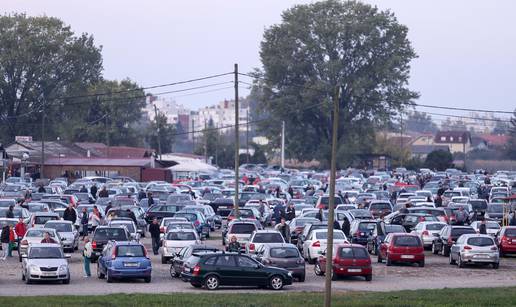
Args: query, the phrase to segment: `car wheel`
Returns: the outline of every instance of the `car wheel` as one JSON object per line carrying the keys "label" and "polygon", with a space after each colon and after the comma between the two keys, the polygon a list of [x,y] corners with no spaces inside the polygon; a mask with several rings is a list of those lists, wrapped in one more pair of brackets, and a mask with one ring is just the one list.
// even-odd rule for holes
{"label": "car wheel", "polygon": [[61,282],[64,284],[69,284],[70,282],[70,277],[69,277]]}
{"label": "car wheel", "polygon": [[204,283],[205,287],[209,290],[216,290],[219,286],[219,279],[217,276],[213,275],[210,275],[206,277]]}
{"label": "car wheel", "polygon": [[500,249],[499,254],[500,257],[504,257],[505,256],[504,252]]}
{"label": "car wheel", "polygon": [[464,264],[462,260],[461,259],[460,253],[457,261],[459,269],[460,268],[464,268]]}
{"label": "car wheel", "polygon": [[387,266],[392,266],[392,262],[389,258],[387,254],[386,263]]}
{"label": "car wheel", "polygon": [[314,267],[314,271],[315,275],[319,276],[323,276],[324,274],[320,265],[320,263],[321,262],[317,261]]}
{"label": "car wheel", "polygon": [[437,255],[438,253],[438,251],[434,243],[432,243],[432,248],[431,249],[433,254]]}
{"label": "car wheel", "polygon": [[79,243],[76,243],[78,244],[74,247],[74,251],[77,251],[79,248]]}
{"label": "car wheel", "polygon": [[443,246],[442,255],[446,257],[447,256],[449,256],[450,252],[450,248],[445,246]]}
{"label": "car wheel", "polygon": [[379,252],[378,254],[377,261],[378,263],[382,263],[383,261],[382,257],[381,256]]}
{"label": "car wheel", "polygon": [[272,276],[269,283],[270,287],[274,290],[281,290],[283,287],[283,279],[281,276],[277,275],[273,276]]}
{"label": "car wheel", "polygon": [[449,264],[451,265],[455,265],[456,263],[457,262],[453,259],[452,254],[453,253],[450,253],[449,258]]}
{"label": "car wheel", "polygon": [[105,276],[101,271],[98,263],[97,266],[97,275],[98,279],[104,279],[105,277]]}
{"label": "car wheel", "polygon": [[298,280],[300,282],[305,282],[305,277],[306,279],[305,275],[303,275],[299,277]]}
{"label": "car wheel", "polygon": [[161,258],[161,262],[162,264],[166,264],[167,262],[167,260],[162,254]]}
{"label": "car wheel", "polygon": [[22,281],[25,281],[25,275],[26,274],[22,273],[22,278],[21,276]]}
{"label": "car wheel", "polygon": [[494,263],[492,264],[493,268],[494,269],[498,269],[499,267],[499,263]]}
{"label": "car wheel", "polygon": [[423,261],[425,260],[421,261],[418,263],[419,267],[424,267],[425,265],[425,261]]}
{"label": "car wheel", "polygon": [[177,276],[177,274],[176,273],[173,265],[171,265],[170,268],[170,274],[172,278],[178,277]]}
{"label": "car wheel", "polygon": [[372,281],[372,274],[368,274],[370,275],[366,275],[365,278],[366,281]]}
{"label": "car wheel", "polygon": [[147,283],[150,283],[151,281],[151,277],[147,277],[145,279],[144,277],[144,281]]}
{"label": "car wheel", "polygon": [[106,279],[107,283],[112,283],[113,281],[113,279],[110,273],[109,274],[109,270],[107,270],[106,273]]}

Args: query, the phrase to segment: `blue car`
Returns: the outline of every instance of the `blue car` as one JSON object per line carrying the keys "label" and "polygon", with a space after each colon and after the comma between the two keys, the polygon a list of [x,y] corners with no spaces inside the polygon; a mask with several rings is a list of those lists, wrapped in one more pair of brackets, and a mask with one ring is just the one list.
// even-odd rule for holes
{"label": "blue car", "polygon": [[181,210],[174,215],[174,217],[181,217],[185,218],[190,222],[191,222],[199,235],[200,236],[205,238],[209,238],[210,232],[210,226],[207,220],[203,214],[202,213],[195,210]]}
{"label": "blue car", "polygon": [[109,241],[104,248],[97,264],[97,277],[100,279],[106,278],[107,282],[110,283],[115,279],[134,279],[139,278],[144,279],[148,284],[151,280],[152,265],[146,250],[143,244],[137,242],[119,241]]}

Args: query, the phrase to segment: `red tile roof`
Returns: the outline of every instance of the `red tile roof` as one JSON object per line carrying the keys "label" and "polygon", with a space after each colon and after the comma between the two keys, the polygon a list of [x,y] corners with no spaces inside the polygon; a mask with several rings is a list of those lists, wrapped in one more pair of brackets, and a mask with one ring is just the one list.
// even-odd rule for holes
{"label": "red tile roof", "polygon": [[45,165],[51,165],[74,166],[127,166],[142,167],[149,166],[151,162],[150,158],[144,159],[117,159],[95,158],[50,158],[45,161]]}
{"label": "red tile roof", "polygon": [[509,136],[505,135],[499,135],[481,134],[483,135],[479,135],[479,137],[486,141],[489,147],[490,146],[503,146],[507,144],[509,140]]}

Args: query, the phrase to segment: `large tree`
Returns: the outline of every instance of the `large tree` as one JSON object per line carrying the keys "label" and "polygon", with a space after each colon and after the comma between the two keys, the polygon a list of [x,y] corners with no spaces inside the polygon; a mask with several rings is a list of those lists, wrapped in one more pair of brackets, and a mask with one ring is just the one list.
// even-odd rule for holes
{"label": "large tree", "polygon": [[407,88],[410,67],[409,63],[416,55],[407,37],[408,28],[400,24],[390,11],[382,11],[370,5],[354,1],[343,1],[329,0],[306,5],[298,5],[282,13],[282,22],[265,30],[260,53],[263,69],[258,75],[262,81],[256,84],[262,88],[262,105],[270,112],[271,120],[262,126],[269,136],[278,136],[281,120],[286,121],[287,149],[290,156],[304,160],[318,159],[325,163],[330,160],[331,120],[331,102],[337,86],[343,86],[339,133],[339,165],[343,166],[350,162],[356,153],[370,151],[374,136],[374,123],[388,121],[392,115],[411,103],[419,95]]}
{"label": "large tree", "polygon": [[0,137],[6,141],[12,141],[15,135],[24,134],[32,135],[39,131],[39,124],[44,110],[47,117],[56,121],[49,121],[48,131],[50,135],[54,134],[53,128],[60,123],[62,111],[58,106],[63,101],[56,98],[75,93],[79,90],[83,90],[100,78],[102,70],[101,48],[94,45],[93,37],[87,34],[75,35],[72,30],[59,19],[51,17],[31,17],[24,14],[0,15]]}
{"label": "large tree", "polygon": [[437,125],[432,121],[432,117],[426,113],[422,112],[415,111],[408,114],[408,117],[406,121],[406,127],[407,131],[418,132],[422,133],[426,132],[435,133],[438,129]]}
{"label": "large tree", "polygon": [[516,160],[516,108],[510,121],[509,136],[509,140],[507,145],[506,148],[507,157],[512,160]]}

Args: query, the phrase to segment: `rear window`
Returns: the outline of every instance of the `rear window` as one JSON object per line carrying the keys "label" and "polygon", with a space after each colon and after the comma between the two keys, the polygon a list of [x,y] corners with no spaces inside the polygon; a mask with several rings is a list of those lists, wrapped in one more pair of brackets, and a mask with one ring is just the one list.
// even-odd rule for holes
{"label": "rear window", "polygon": [[402,232],[406,232],[405,228],[403,226],[399,225],[385,225],[386,234],[387,233],[393,233]]}
{"label": "rear window", "polygon": [[344,247],[340,249],[339,254],[340,258],[345,259],[355,259],[353,258],[362,259],[368,259],[369,255],[365,248],[345,247]]}
{"label": "rear window", "polygon": [[[241,218],[250,218],[254,217],[254,214],[252,210],[248,210],[240,209],[239,212]],[[235,210],[234,209],[231,213],[231,215],[235,216],[236,214]]]}
{"label": "rear window", "polygon": [[[329,205],[329,197],[321,197],[321,201],[320,203],[325,205]],[[335,197],[335,205],[341,204],[343,203],[341,198],[339,197]]]}
{"label": "rear window", "polygon": [[516,237],[516,228],[509,228],[511,229],[506,229],[505,234],[505,236],[512,237]]}
{"label": "rear window", "polygon": [[503,211],[503,205],[489,205],[487,209],[488,212],[491,213],[502,213]]}
{"label": "rear window", "polygon": [[391,206],[389,204],[385,203],[378,203],[376,204],[371,204],[370,207],[371,210],[380,210],[391,209]]}
{"label": "rear window", "polygon": [[394,241],[394,245],[399,246],[405,246],[412,247],[416,247],[421,245],[419,238],[414,236],[396,236]]}
{"label": "rear window", "polygon": [[371,231],[375,229],[376,223],[370,222],[372,223],[360,223],[358,227],[358,230],[363,232],[367,231]]}
{"label": "rear window", "polygon": [[490,238],[484,237],[473,237],[475,238],[470,238],[467,240],[467,244],[470,245],[474,246],[478,246],[482,247],[483,246],[489,246],[494,245],[494,241]]}
{"label": "rear window", "polygon": [[[28,237],[43,237],[46,231],[42,230],[35,229],[31,229],[30,231],[29,229],[26,235]],[[50,237],[55,238],[55,236],[54,232],[50,232],[49,231]]]}
{"label": "rear window", "polygon": [[[327,232],[317,232],[316,235],[316,239],[323,240],[327,239]],[[342,240],[346,239],[343,233],[341,232],[334,232],[334,239],[338,240]]]}
{"label": "rear window", "polygon": [[184,241],[192,241],[196,240],[194,233],[190,232],[169,232],[167,235],[167,240]]}
{"label": "rear window", "polygon": [[283,237],[278,233],[257,233],[254,237],[253,242],[258,243],[277,243],[284,242]]}
{"label": "rear window", "polygon": [[437,223],[435,224],[427,224],[426,228],[427,230],[436,231],[440,230],[446,225],[442,224],[437,224]]}
{"label": "rear window", "polygon": [[52,220],[58,220],[58,217],[54,216],[36,216],[34,219],[34,224],[44,224],[49,221]]}
{"label": "rear window", "polygon": [[188,213],[179,213],[174,216],[176,217],[183,217],[187,219],[188,221],[193,222],[197,220],[197,216],[196,214]]}
{"label": "rear window", "polygon": [[254,231],[256,230],[256,226],[253,224],[234,224],[231,228],[231,229],[230,233],[239,234],[250,234]]}
{"label": "rear window", "polygon": [[129,245],[125,246],[126,245],[122,245],[117,247],[117,257],[143,257],[146,255],[142,246],[135,245],[133,246]]}
{"label": "rear window", "polygon": [[458,237],[462,235],[463,234],[472,234],[477,232],[474,229],[470,228],[453,228],[451,232],[451,235],[455,237]]}
{"label": "rear window", "polygon": [[121,228],[109,228],[105,229],[101,228],[100,229],[96,229],[94,236],[95,241],[96,240],[108,240],[123,241],[127,241],[128,239],[125,230]]}
{"label": "rear window", "polygon": [[287,248],[282,247],[278,248],[272,248],[270,251],[270,256],[274,258],[298,258],[299,256],[299,251],[295,248]]}
{"label": "rear window", "polygon": [[50,228],[54,229],[58,232],[72,232],[72,225],[67,223],[50,223],[45,225],[46,228]]}

